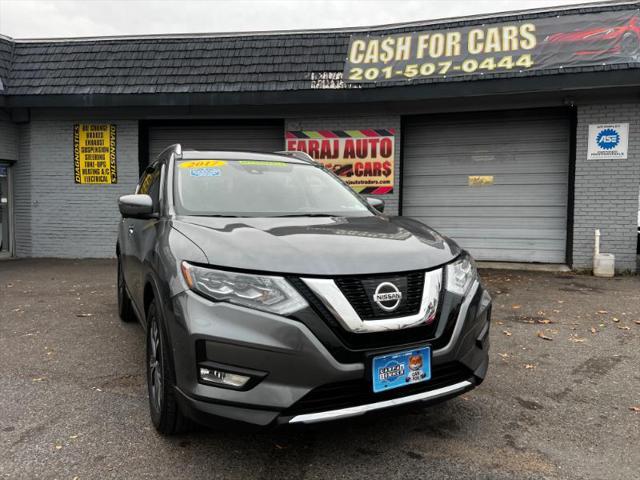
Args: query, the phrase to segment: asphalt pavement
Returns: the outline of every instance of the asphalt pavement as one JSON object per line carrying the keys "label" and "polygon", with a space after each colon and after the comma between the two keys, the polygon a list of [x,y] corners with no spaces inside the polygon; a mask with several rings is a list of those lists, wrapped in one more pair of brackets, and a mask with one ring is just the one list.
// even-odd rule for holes
{"label": "asphalt pavement", "polygon": [[173,438],[163,438],[155,432],[149,421],[144,373],[144,335],[139,325],[122,324],[116,314],[115,261],[27,260],[0,261],[0,478],[103,479],[111,478],[196,479],[416,479],[640,479],[640,278],[632,275],[608,280],[567,273],[482,271],[483,279],[495,298],[491,335],[491,363],[486,381],[474,391],[434,407],[318,425],[259,432],[201,430]]}

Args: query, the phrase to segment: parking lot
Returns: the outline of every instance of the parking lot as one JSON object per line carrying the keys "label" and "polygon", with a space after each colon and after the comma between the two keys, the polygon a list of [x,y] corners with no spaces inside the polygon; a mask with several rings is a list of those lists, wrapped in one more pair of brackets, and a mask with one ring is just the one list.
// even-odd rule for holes
{"label": "parking lot", "polygon": [[640,434],[640,277],[621,277],[610,280],[566,273],[483,271],[483,278],[495,298],[491,337],[491,364],[487,380],[475,391],[430,409],[360,418],[342,422],[259,433],[203,430],[166,440],[155,433],[148,418],[143,362],[144,338],[140,326],[120,323],[116,313],[115,261],[15,260],[0,262],[0,444],[0,478],[52,478],[63,479],[112,478],[299,478],[395,478],[508,479],[551,478],[636,479],[640,468],[637,442]]}

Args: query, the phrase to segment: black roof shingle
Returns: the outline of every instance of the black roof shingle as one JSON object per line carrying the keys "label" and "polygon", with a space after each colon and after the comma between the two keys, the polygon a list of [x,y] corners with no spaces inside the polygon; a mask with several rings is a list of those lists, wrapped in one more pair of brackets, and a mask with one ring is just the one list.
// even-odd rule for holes
{"label": "black roof shingle", "polygon": [[[0,79],[5,86],[0,95],[21,96],[56,95],[249,92],[269,92],[329,88],[325,80],[334,88],[348,88],[340,81],[350,38],[353,33],[362,33],[366,29],[346,29],[306,32],[132,37],[120,38],[42,40],[12,40],[0,36]],[[622,4],[509,14],[502,16],[501,21],[581,13],[590,13],[605,10],[638,8],[638,4]],[[377,34],[388,34],[436,27],[443,28],[480,24],[487,19],[475,18],[371,28]],[[583,67],[575,71],[594,71],[636,67],[634,63],[613,66]],[[554,71],[499,74],[500,78],[558,74]],[[412,83],[440,82],[444,80],[435,78],[416,81]],[[445,81],[465,81],[472,77],[455,77]],[[372,84],[364,84],[357,88],[379,88]]]}

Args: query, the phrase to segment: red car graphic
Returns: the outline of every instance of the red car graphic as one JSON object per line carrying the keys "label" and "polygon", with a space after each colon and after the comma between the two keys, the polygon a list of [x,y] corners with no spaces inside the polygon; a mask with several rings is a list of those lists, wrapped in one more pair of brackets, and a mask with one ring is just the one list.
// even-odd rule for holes
{"label": "red car graphic", "polygon": [[592,60],[621,55],[635,60],[640,52],[640,26],[638,17],[634,16],[624,25],[594,27],[570,32],[554,33],[545,38],[542,45],[542,54],[553,54],[565,58],[572,56],[580,58],[588,57]]}

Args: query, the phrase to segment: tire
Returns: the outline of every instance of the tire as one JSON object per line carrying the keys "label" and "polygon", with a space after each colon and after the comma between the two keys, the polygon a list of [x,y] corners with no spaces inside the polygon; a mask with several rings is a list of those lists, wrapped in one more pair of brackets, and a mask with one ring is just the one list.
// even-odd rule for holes
{"label": "tire", "polygon": [[168,353],[168,347],[160,319],[160,314],[155,300],[149,304],[147,316],[147,345],[146,352],[147,378],[150,414],[152,422],[157,431],[164,435],[171,435],[185,432],[190,429],[191,423],[181,412],[177,403],[174,389],[175,381],[175,374]]}
{"label": "tire", "polygon": [[129,323],[137,320],[130,298],[126,290],[126,286],[123,273],[120,257],[118,257],[117,266],[117,289],[118,311],[120,319],[124,322]]}
{"label": "tire", "polygon": [[621,50],[623,54],[631,58],[636,61],[640,52],[640,40],[635,34],[631,33],[627,33],[622,37],[621,42]]}

